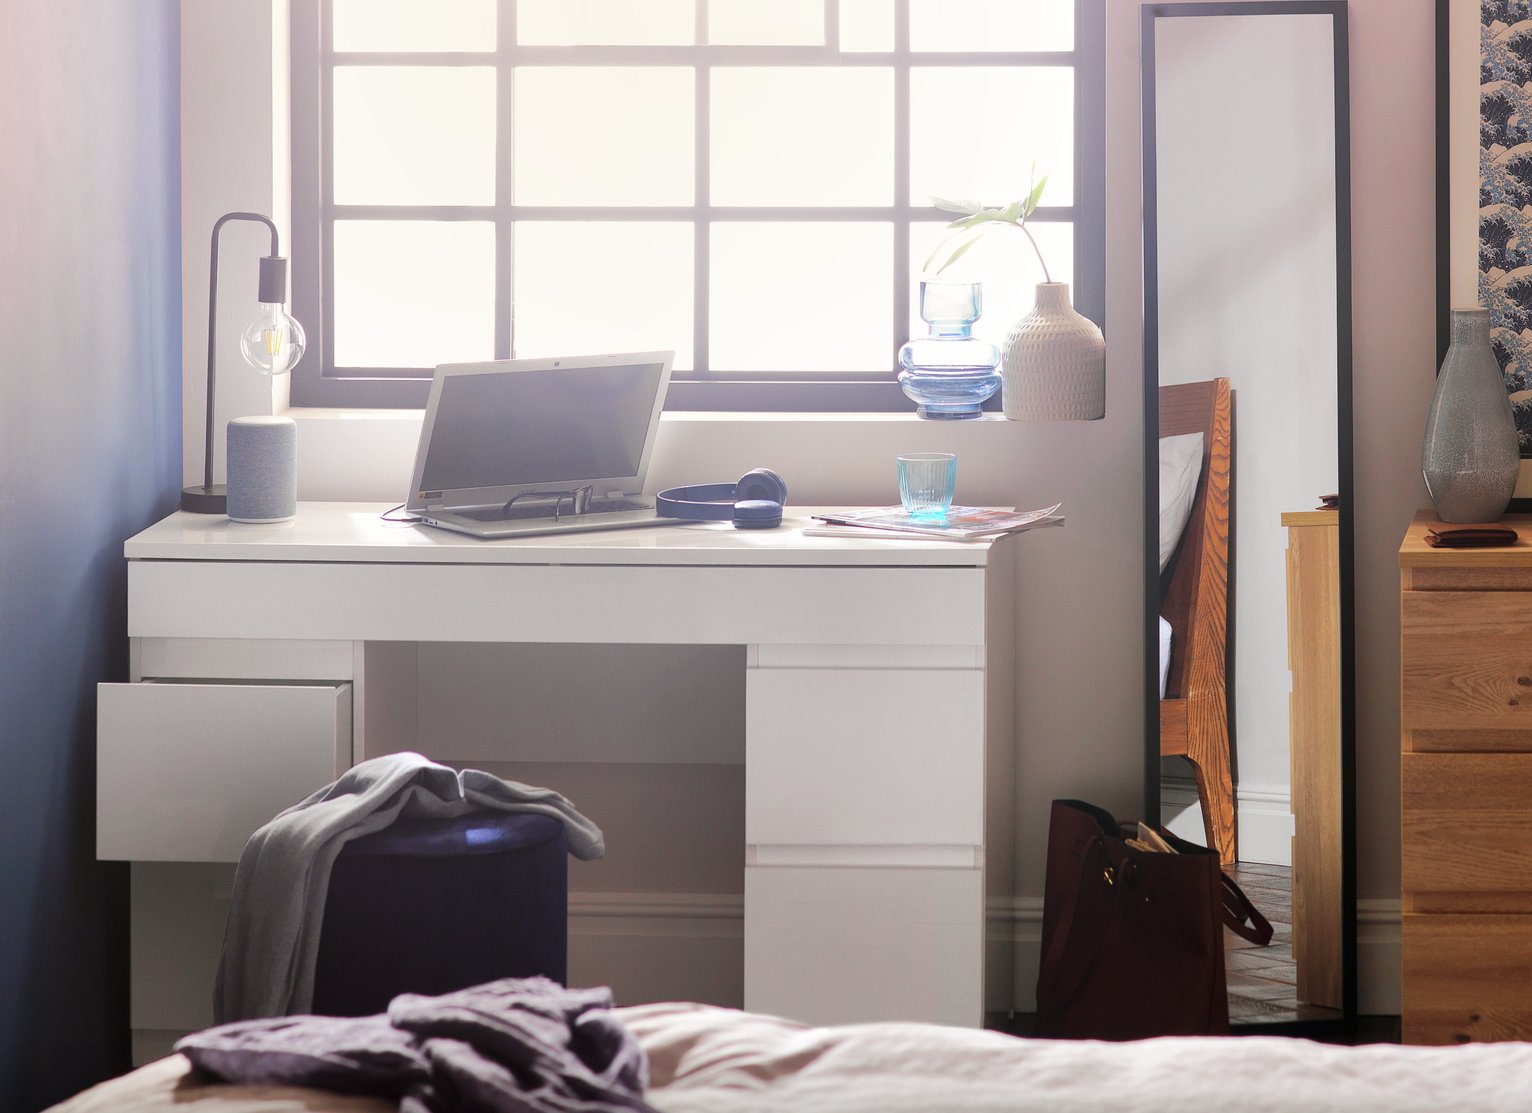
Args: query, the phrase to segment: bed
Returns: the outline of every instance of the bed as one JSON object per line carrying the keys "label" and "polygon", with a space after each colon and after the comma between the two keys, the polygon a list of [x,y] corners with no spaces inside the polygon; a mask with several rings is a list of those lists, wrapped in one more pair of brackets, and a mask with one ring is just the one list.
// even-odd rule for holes
{"label": "bed", "polygon": [[[1171,1038],[1120,1044],[1017,1039],[997,1033],[919,1024],[876,1024],[812,1029],[779,1019],[697,1004],[653,1004],[617,1010],[650,1057],[649,1102],[662,1113],[942,1113],[946,1111],[1168,1113],[1200,1108],[1233,1108],[1252,1113],[1389,1110],[1393,1113],[1494,1113],[1525,1110],[1532,1087],[1532,1044],[1484,1044],[1439,1048],[1386,1046],[1338,1047],[1279,1037]],[[174,1055],[87,1091],[54,1109],[64,1113],[389,1113],[392,1104],[316,1091],[199,1084],[182,1057]]]}
{"label": "bed", "polygon": [[[1161,574],[1161,616],[1171,629],[1168,659],[1162,659],[1163,684],[1160,705],[1160,744],[1162,756],[1182,756],[1192,764],[1209,847],[1216,849],[1226,869],[1238,861],[1236,810],[1233,783],[1233,756],[1228,714],[1230,518],[1233,496],[1232,457],[1233,428],[1230,380],[1221,378],[1208,381],[1159,387],[1161,453],[1168,440],[1200,434],[1201,457],[1179,538]],[[1166,491],[1166,468],[1161,462],[1162,507],[1175,501]],[[1162,510],[1162,563],[1165,557],[1167,524]]]}

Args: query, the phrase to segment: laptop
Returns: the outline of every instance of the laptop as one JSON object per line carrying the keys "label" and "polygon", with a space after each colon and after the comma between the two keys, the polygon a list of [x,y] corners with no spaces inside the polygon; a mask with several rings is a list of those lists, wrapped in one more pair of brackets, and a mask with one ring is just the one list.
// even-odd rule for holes
{"label": "laptop", "polygon": [[675,524],[656,515],[653,499],[641,495],[672,366],[673,351],[607,355],[507,360],[437,366],[432,383],[405,509],[425,524],[487,539]]}

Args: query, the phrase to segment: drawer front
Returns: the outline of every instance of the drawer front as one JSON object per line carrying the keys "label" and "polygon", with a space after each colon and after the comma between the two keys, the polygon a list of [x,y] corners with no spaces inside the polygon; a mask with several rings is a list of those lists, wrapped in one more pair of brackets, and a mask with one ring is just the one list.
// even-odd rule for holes
{"label": "drawer front", "polygon": [[1532,1038],[1532,915],[1404,914],[1402,934],[1403,995],[1402,1002],[1403,1039],[1408,1043],[1442,1044]]}
{"label": "drawer front", "polygon": [[983,1020],[984,904],[979,870],[867,869],[747,867],[745,871],[744,1008],[816,1025],[888,1021],[916,1021],[978,1028]]}
{"label": "drawer front", "polygon": [[[1402,821],[1402,887],[1406,893],[1496,894],[1501,903],[1515,890],[1532,890],[1532,798],[1532,754],[1504,753],[1404,753],[1401,758]],[[1524,908],[1532,913],[1532,897],[1529,893]]]}
{"label": "drawer front", "polygon": [[1405,730],[1532,729],[1532,592],[1497,592],[1407,591],[1401,594],[1402,698],[1402,725]]}
{"label": "drawer front", "polygon": [[98,685],[97,778],[97,858],[141,861],[236,862],[249,836],[272,817],[334,779],[351,761],[351,685],[266,685],[148,682]]}
{"label": "drawer front", "polygon": [[746,844],[807,845],[982,845],[984,825],[984,673],[971,669],[762,668],[749,670],[746,683]]}

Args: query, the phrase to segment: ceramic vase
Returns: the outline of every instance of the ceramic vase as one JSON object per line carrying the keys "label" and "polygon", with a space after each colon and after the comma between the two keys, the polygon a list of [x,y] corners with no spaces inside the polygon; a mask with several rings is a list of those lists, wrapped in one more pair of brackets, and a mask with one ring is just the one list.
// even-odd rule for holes
{"label": "ceramic vase", "polygon": [[1518,436],[1504,380],[1490,342],[1490,316],[1487,308],[1453,309],[1450,345],[1439,372],[1426,423],[1421,465],[1424,481],[1439,518],[1448,523],[1491,522],[1501,518],[1514,492],[1519,466]]}
{"label": "ceramic vase", "polygon": [[1068,283],[1037,283],[1034,309],[1013,326],[1003,344],[1002,400],[1005,417],[1012,420],[1060,420],[1104,418],[1105,405],[1105,342],[1099,327],[1071,307]]}

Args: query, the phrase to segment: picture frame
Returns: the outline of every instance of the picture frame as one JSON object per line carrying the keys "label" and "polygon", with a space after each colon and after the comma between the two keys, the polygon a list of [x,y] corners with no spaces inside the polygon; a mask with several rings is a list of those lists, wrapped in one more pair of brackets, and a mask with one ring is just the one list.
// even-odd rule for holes
{"label": "picture frame", "polygon": [[1523,249],[1512,225],[1523,205],[1532,205],[1532,157],[1522,157],[1515,148],[1532,140],[1532,111],[1524,123],[1516,109],[1521,87],[1532,80],[1532,67],[1508,48],[1517,39],[1532,43],[1532,9],[1522,0],[1436,0],[1437,254],[1437,368],[1446,354],[1451,308],[1484,304],[1492,310],[1492,340],[1506,376],[1521,437],[1520,469],[1510,511],[1532,512],[1532,269],[1523,274],[1519,268],[1532,268],[1532,229]]}

